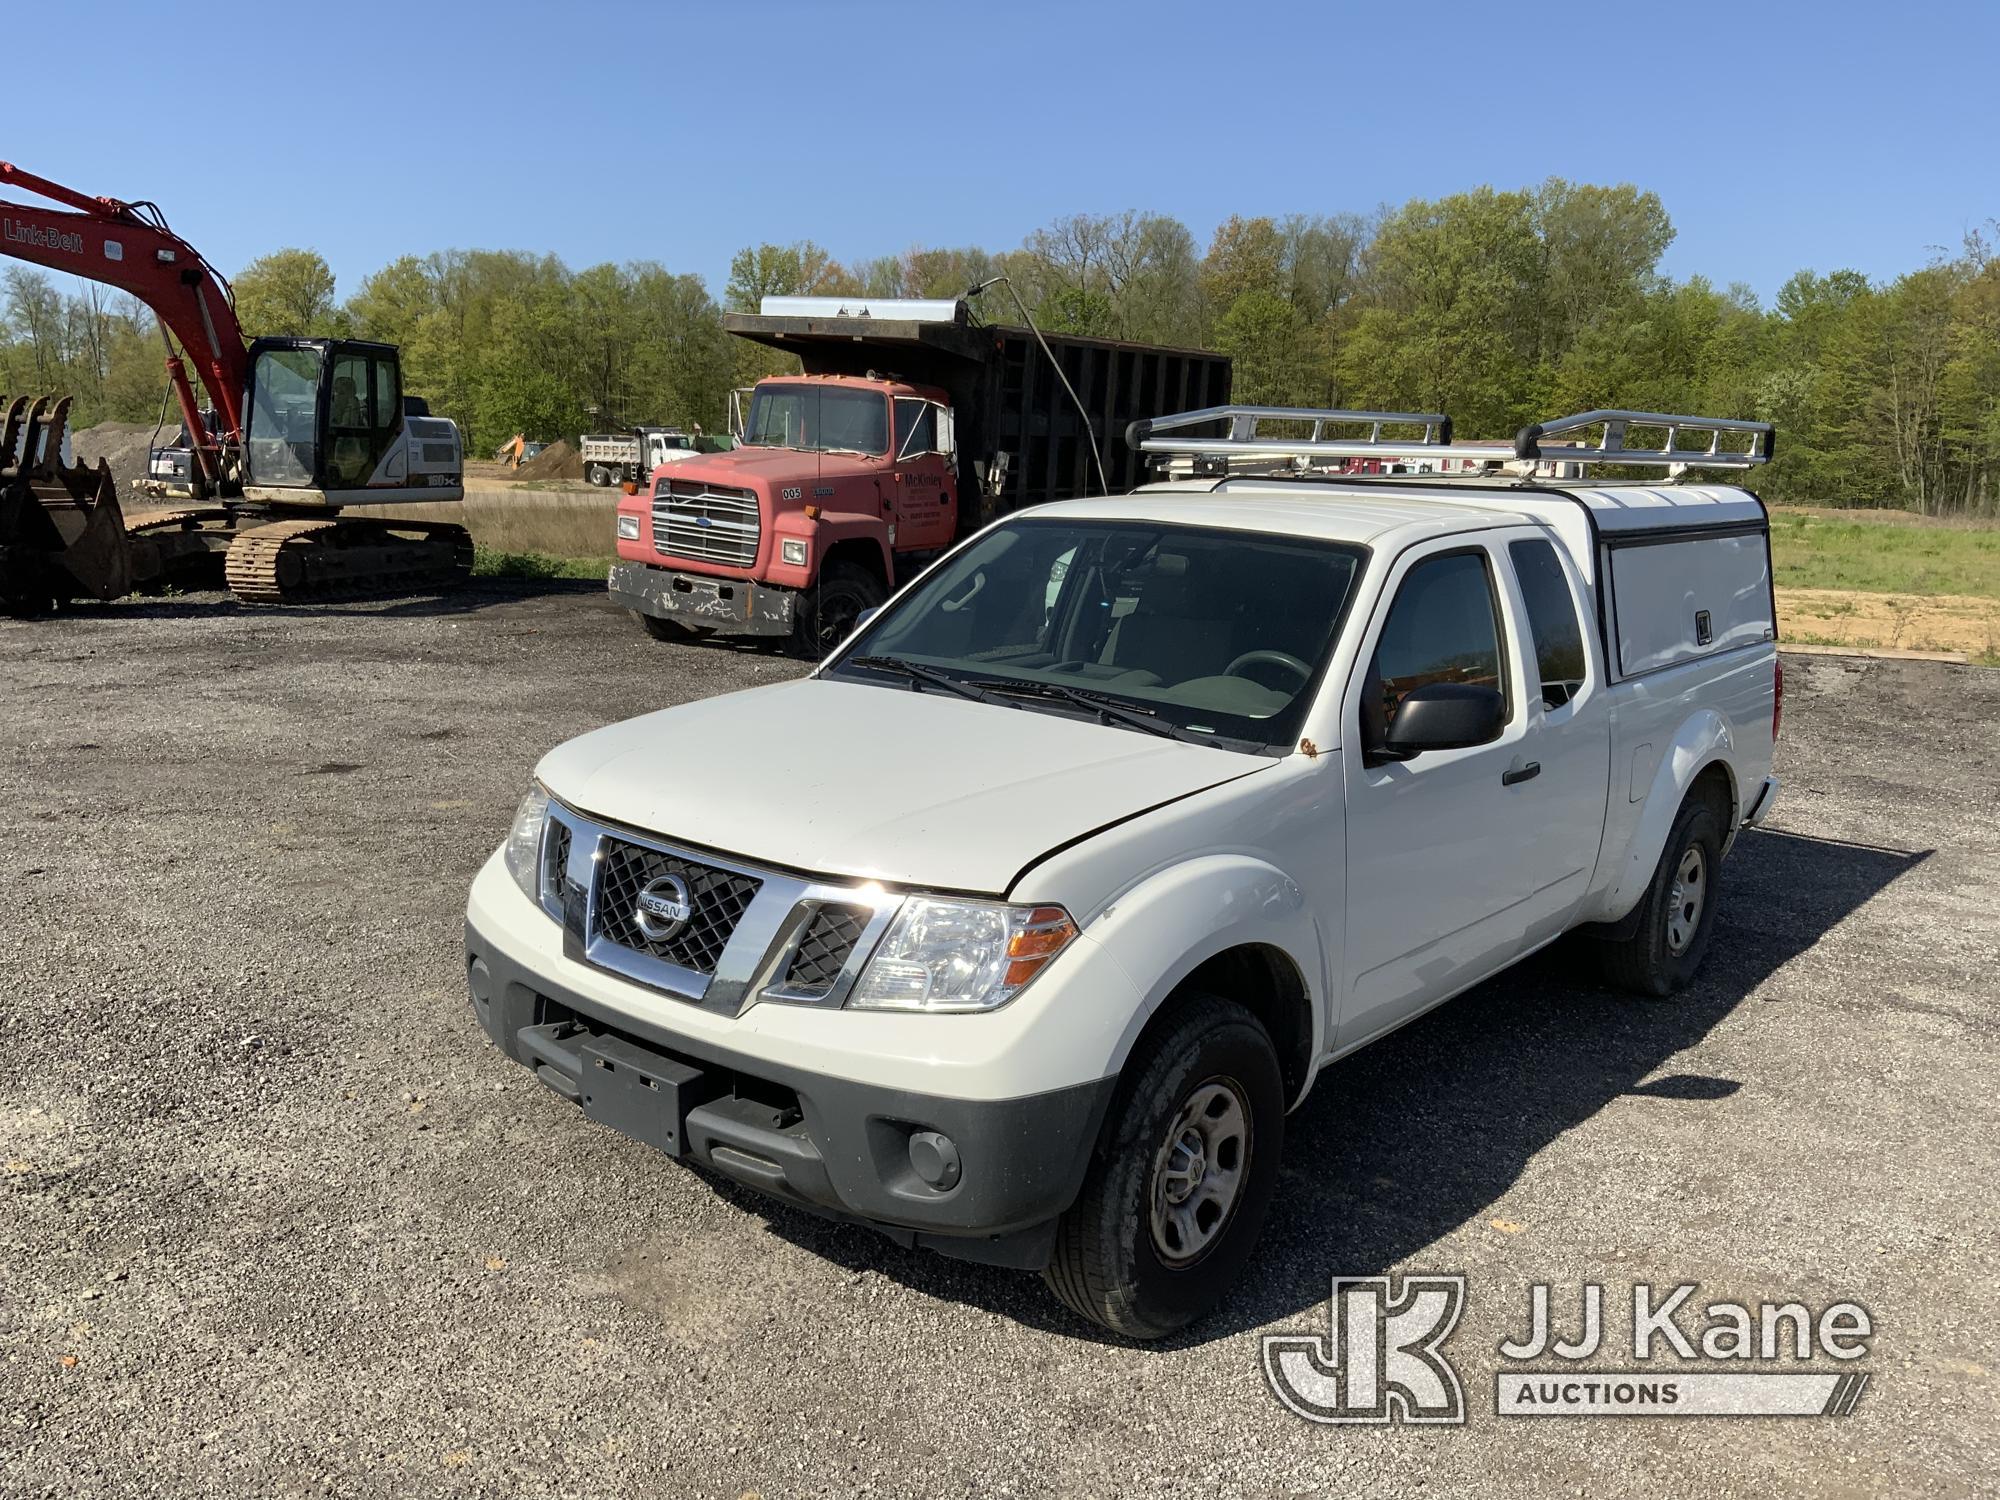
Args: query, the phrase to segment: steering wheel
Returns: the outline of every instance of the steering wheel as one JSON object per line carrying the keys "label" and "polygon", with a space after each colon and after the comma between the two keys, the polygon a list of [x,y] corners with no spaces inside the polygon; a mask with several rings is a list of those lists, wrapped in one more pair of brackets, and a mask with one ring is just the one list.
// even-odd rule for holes
{"label": "steering wheel", "polygon": [[1308,663],[1288,653],[1271,649],[1261,649],[1244,653],[1231,662],[1225,669],[1225,675],[1240,675],[1239,669],[1256,665],[1270,665],[1283,668],[1295,674],[1301,687],[1311,679],[1312,669]]}

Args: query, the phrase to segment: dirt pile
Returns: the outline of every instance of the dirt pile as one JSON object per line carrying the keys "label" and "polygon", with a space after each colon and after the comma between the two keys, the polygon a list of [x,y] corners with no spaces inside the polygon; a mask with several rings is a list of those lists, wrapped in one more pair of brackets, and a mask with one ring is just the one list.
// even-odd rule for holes
{"label": "dirt pile", "polygon": [[[76,460],[93,469],[100,460],[109,464],[120,495],[131,492],[147,475],[149,450],[154,440],[155,424],[108,421],[72,434],[71,444]],[[174,430],[170,427],[160,432],[159,440],[163,445],[172,441]]]}
{"label": "dirt pile", "polygon": [[532,459],[511,472],[511,477],[525,481],[579,480],[584,477],[583,465],[577,449],[565,440],[557,440]]}

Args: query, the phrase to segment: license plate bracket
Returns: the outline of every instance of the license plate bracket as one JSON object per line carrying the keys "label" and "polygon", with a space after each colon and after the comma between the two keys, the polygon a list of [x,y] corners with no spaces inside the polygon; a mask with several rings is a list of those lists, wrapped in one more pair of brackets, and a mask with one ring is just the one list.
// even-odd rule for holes
{"label": "license plate bracket", "polygon": [[586,1116],[679,1158],[685,1151],[685,1123],[688,1112],[722,1093],[722,1083],[714,1074],[611,1036],[597,1036],[582,1047],[578,1102]]}

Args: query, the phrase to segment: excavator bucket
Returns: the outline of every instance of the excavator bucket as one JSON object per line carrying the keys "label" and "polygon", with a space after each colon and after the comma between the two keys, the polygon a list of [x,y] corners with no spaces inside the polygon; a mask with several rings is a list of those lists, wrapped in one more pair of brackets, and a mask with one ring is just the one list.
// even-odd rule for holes
{"label": "excavator bucket", "polygon": [[67,462],[64,452],[71,398],[0,398],[0,606],[15,614],[35,614],[84,594],[108,601],[128,591],[133,584],[130,546],[111,471],[101,461],[95,470]]}

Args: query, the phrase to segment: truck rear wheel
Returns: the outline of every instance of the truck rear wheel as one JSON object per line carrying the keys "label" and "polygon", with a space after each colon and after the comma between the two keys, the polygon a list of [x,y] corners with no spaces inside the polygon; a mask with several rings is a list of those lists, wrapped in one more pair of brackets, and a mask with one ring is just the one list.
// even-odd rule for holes
{"label": "truck rear wheel", "polygon": [[608,486],[613,482],[613,476],[611,470],[602,464],[594,463],[587,467],[585,476],[589,484],[601,487]]}
{"label": "truck rear wheel", "polygon": [[834,562],[823,569],[818,584],[799,599],[792,640],[794,653],[808,660],[821,660],[854,629],[862,612],[880,605],[887,596],[882,583],[869,571],[850,562]]}
{"label": "truck rear wheel", "polygon": [[1276,1182],[1285,1113],[1280,1067],[1269,1033],[1247,1010],[1214,995],[1196,995],[1142,1042],[1128,1063],[1078,1200],[1061,1220],[1045,1281],[1060,1300],[1077,1314],[1117,1334],[1136,1339],[1162,1338],[1208,1312],[1234,1283],[1254,1249]]}
{"label": "truck rear wheel", "polygon": [[1637,924],[1630,936],[1602,943],[1600,959],[1605,976],[1616,986],[1643,995],[1661,999],[1686,987],[1695,976],[1710,940],[1717,903],[1716,881],[1724,834],[1716,806],[1697,790],[1684,802],[1671,829],[1656,870],[1639,907]]}

